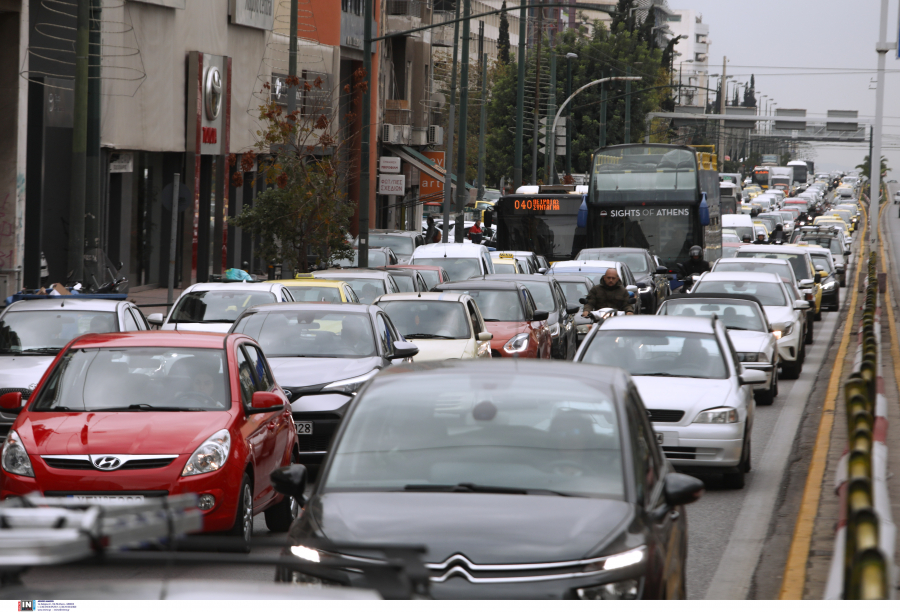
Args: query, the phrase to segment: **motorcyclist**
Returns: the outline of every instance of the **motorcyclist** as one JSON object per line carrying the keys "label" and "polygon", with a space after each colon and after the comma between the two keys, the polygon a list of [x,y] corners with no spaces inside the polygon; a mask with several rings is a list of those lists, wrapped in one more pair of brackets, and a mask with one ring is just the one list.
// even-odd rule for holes
{"label": "motorcyclist", "polygon": [[770,236],[770,243],[785,242],[785,235],[782,224],[776,224],[775,229]]}
{"label": "motorcyclist", "polygon": [[690,248],[689,253],[689,260],[683,265],[685,277],[697,274],[701,274],[710,271],[710,266],[708,262],[703,259],[703,249],[699,246],[695,245]]}
{"label": "motorcyclist", "polygon": [[601,283],[592,287],[587,296],[583,316],[589,316],[589,312],[603,308],[613,308],[624,312],[628,315],[634,315],[634,307],[630,302],[630,295],[623,285],[615,268],[609,268],[601,279]]}

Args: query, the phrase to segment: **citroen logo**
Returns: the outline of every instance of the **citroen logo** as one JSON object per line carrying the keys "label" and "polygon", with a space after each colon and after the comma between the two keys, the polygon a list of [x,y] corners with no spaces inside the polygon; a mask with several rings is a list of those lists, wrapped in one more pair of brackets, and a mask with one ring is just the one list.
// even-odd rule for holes
{"label": "citroen logo", "polygon": [[112,456],[102,456],[100,457],[93,458],[93,465],[98,469],[106,471],[111,471],[116,469],[122,465],[122,461],[118,457]]}
{"label": "citroen logo", "polygon": [[207,72],[204,87],[204,93],[205,107],[207,119],[211,121],[216,119],[220,112],[222,100],[222,80],[221,75],[217,67],[211,66]]}

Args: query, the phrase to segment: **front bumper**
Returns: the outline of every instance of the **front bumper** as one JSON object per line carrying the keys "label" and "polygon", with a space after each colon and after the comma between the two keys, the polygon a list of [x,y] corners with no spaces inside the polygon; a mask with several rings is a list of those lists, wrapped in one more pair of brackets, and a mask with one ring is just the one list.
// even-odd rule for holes
{"label": "front bumper", "polygon": [[297,431],[299,463],[309,466],[321,465],[324,461],[332,439],[353,397],[349,395],[330,393],[303,395],[292,402],[292,418]]}
{"label": "front bumper", "polygon": [[778,352],[780,361],[792,362],[797,360],[800,352],[800,345],[803,340],[798,329],[794,329],[790,334],[777,340]]}
{"label": "front bumper", "polygon": [[729,424],[705,424],[693,423],[683,426],[675,426],[667,424],[653,423],[655,432],[663,435],[662,449],[667,459],[674,465],[685,471],[729,471],[740,463],[743,445],[745,422]]}

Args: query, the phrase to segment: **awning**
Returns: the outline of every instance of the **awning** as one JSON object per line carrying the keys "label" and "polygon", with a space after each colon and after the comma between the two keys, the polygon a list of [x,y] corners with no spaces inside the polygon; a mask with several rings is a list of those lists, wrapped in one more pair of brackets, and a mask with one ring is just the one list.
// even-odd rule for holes
{"label": "awning", "polygon": [[[423,155],[418,151],[407,146],[383,144],[384,148],[433,178],[438,180],[444,182],[446,174],[445,170]],[[455,188],[457,178],[455,174],[451,173],[451,185]],[[466,190],[472,190],[476,188],[472,185],[466,183]]]}

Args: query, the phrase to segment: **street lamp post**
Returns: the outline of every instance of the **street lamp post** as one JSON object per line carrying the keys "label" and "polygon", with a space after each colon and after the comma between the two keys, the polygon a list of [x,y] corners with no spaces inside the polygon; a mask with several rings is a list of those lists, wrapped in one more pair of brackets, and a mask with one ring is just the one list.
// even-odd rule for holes
{"label": "street lamp post", "polygon": [[[572,127],[570,119],[571,114],[567,111],[566,116],[566,175],[568,176],[572,174],[571,159],[571,133]],[[567,64],[567,81],[566,94],[567,98],[571,96],[572,84],[572,74],[571,61],[579,56],[574,53],[570,52],[566,54]]]}

